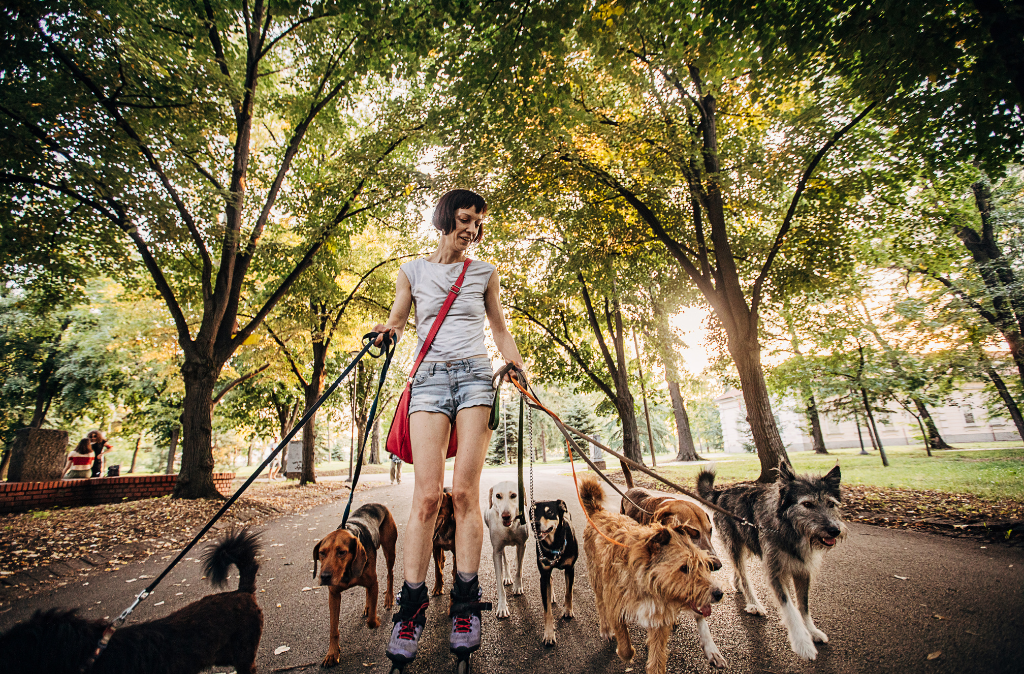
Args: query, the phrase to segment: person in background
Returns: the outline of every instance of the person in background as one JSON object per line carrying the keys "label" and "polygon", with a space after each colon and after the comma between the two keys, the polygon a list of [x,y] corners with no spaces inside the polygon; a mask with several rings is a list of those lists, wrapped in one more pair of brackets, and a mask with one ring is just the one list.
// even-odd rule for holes
{"label": "person in background", "polygon": [[401,484],[401,472],[403,461],[397,456],[393,454],[390,454],[390,480],[392,485],[396,483]]}
{"label": "person in background", "polygon": [[102,433],[98,430],[93,430],[88,433],[86,438],[80,442],[87,442],[94,456],[92,467],[91,477],[102,477],[105,461],[104,456],[112,450],[112,446],[106,440]]}
{"label": "person in background", "polygon": [[[272,460],[268,466],[267,471],[268,479],[272,481],[277,480],[281,465],[281,454],[277,454]],[[275,437],[268,447],[271,452],[277,447],[277,438]]]}
{"label": "person in background", "polygon": [[91,467],[95,458],[87,438],[83,438],[67,457],[63,472],[62,470],[63,479],[88,479],[91,474]]}

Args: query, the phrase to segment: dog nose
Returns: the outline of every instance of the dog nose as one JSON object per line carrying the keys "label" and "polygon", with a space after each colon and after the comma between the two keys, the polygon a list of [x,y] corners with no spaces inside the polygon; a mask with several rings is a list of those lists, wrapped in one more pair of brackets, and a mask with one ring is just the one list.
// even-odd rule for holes
{"label": "dog nose", "polygon": [[321,585],[325,585],[329,586],[332,579],[331,574],[320,574],[320,581]]}
{"label": "dog nose", "polygon": [[721,589],[716,587],[712,591],[711,595],[713,603],[716,603],[720,601],[724,595]]}
{"label": "dog nose", "polygon": [[722,568],[722,564],[720,560],[716,557],[711,557],[711,565],[713,571],[717,571]]}
{"label": "dog nose", "polygon": [[826,528],[826,532],[830,538],[834,538],[840,535],[841,532],[839,528],[834,526],[830,526]]}

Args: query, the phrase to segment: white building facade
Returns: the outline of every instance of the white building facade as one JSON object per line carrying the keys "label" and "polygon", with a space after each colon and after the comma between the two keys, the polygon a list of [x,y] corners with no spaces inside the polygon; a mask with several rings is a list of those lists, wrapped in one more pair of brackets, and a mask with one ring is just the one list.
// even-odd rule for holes
{"label": "white building facade", "polygon": [[[984,386],[980,383],[967,383],[955,392],[947,406],[928,408],[942,436],[949,444],[972,442],[1017,442],[1021,440],[1012,422],[1001,418],[988,419],[981,395]],[[741,391],[731,388],[715,399],[720,414],[725,452],[732,453],[748,451],[751,443]],[[780,401],[773,401],[773,410],[778,420],[780,434],[787,451],[809,451],[812,445],[804,408],[794,399],[788,397]],[[921,433],[916,419],[904,410],[893,407],[883,413],[875,412],[875,419],[883,446],[895,446],[921,443]],[[852,448],[861,446],[857,425],[852,419],[839,421],[824,413],[819,413],[826,448]],[[863,414],[860,414],[860,432],[865,447],[870,450],[872,446]]]}

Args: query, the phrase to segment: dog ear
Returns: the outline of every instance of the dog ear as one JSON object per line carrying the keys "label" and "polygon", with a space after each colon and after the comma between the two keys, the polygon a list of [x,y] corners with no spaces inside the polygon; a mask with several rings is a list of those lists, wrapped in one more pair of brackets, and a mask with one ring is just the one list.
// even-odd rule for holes
{"label": "dog ear", "polygon": [[313,559],[314,563],[313,576],[314,580],[317,576],[317,570],[319,555],[320,546],[322,541],[318,541],[313,550]]}
{"label": "dog ear", "polygon": [[687,538],[700,538],[700,531],[696,528],[689,524],[685,523],[680,526],[674,528],[681,535]]}
{"label": "dog ear", "polygon": [[655,548],[659,548],[669,544],[671,540],[671,534],[669,529],[662,527],[654,534],[649,539],[647,545],[649,551],[653,552]]}
{"label": "dog ear", "polygon": [[823,480],[829,488],[837,492],[839,491],[841,479],[841,473],[839,464],[837,463],[823,478]]}
{"label": "dog ear", "polygon": [[489,509],[493,507],[493,486],[489,489],[488,498],[488,507]]}
{"label": "dog ear", "polygon": [[363,573],[367,560],[366,552],[358,538],[353,538],[349,545],[349,551],[353,557],[346,575],[348,579],[359,578]]}
{"label": "dog ear", "polygon": [[559,506],[562,513],[568,513],[567,503],[563,500],[560,499],[557,501]]}
{"label": "dog ear", "polygon": [[789,463],[784,460],[780,462],[778,469],[778,475],[780,479],[786,482],[790,482],[797,478],[792,468]]}

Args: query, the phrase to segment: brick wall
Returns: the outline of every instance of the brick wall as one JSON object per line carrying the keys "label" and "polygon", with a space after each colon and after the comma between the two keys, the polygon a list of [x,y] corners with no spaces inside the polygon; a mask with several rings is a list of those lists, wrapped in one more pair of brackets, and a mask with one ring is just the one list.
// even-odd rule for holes
{"label": "brick wall", "polygon": [[[177,475],[142,475],[43,482],[0,482],[0,513],[22,512],[43,509],[55,506],[80,506],[112,503],[164,496],[172,493]],[[229,495],[233,492],[231,486],[235,473],[214,473],[213,477],[216,486],[222,494]]]}

